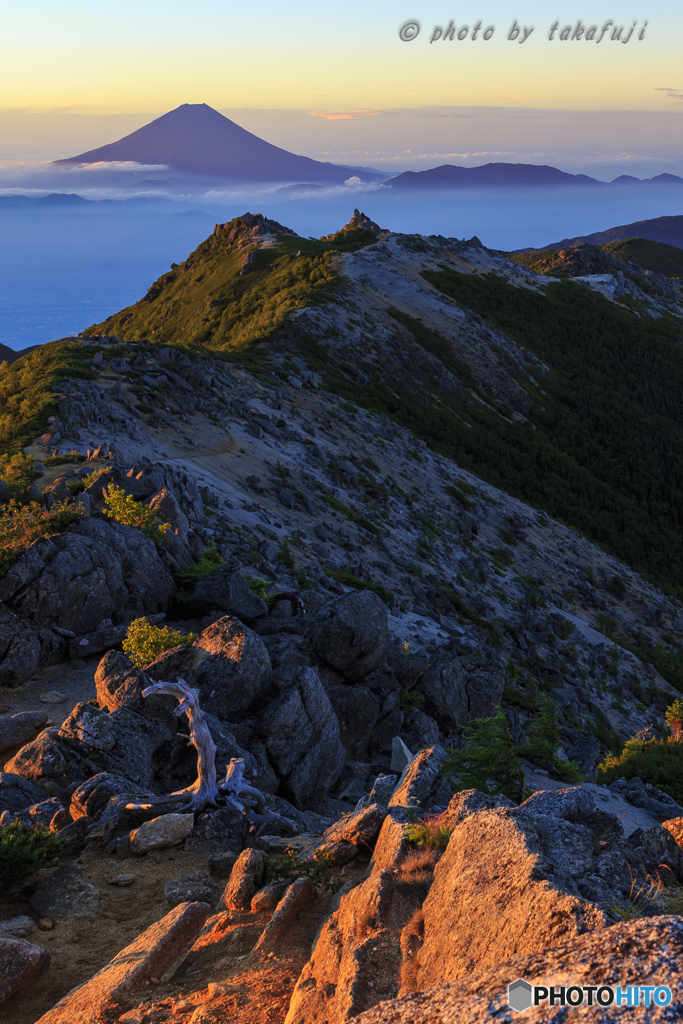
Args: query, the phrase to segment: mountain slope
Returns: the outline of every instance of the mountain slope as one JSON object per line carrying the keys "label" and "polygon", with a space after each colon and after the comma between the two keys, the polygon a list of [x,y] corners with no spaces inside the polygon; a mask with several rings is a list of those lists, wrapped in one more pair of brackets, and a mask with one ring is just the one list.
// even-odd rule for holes
{"label": "mountain slope", "polygon": [[596,244],[603,244],[619,240],[638,238],[663,243],[683,249],[683,215],[675,216],[665,216],[618,226],[588,235],[565,239],[544,246],[545,249],[561,249],[584,242]]}
{"label": "mountain slope", "polygon": [[[675,246],[639,238],[627,238],[610,242],[603,243],[598,247],[608,256],[613,256],[623,264],[631,264],[651,273],[669,278],[683,278],[683,251]],[[563,257],[561,253],[576,249],[576,246],[570,246],[565,250],[556,249],[532,250],[508,254],[512,260],[539,273],[556,275],[560,276],[568,271],[568,259]],[[599,248],[593,244],[584,242],[579,244],[585,254],[586,250]],[[615,266],[606,260],[600,269],[592,272],[601,272],[608,267],[611,271]],[[570,276],[576,276],[573,272]]]}
{"label": "mountain slope", "polygon": [[[636,568],[677,590],[683,583],[683,544],[678,527],[678,509],[683,497],[683,419],[678,398],[683,385],[680,304],[635,288],[618,302],[572,281],[551,281],[482,248],[480,244],[393,234],[353,253],[331,252],[331,243],[308,243],[319,254],[305,257],[306,242],[288,234],[279,246],[263,218],[256,218],[257,229],[234,222],[221,228],[186,263],[161,279],[141,302],[92,330],[130,340],[188,342],[193,351],[212,349],[284,378],[302,358],[321,386],[373,412],[382,413],[480,477],[574,525]],[[228,273],[215,293],[202,291],[220,273]],[[241,277],[238,267],[256,269]],[[654,319],[637,311],[651,309]]]}
{"label": "mountain slope", "polygon": [[[206,104],[184,104],[118,141],[78,155],[56,161],[57,165],[91,164],[100,162],[129,161],[149,165],[165,165],[177,171],[237,181],[264,182],[295,181],[341,183],[354,173],[354,169],[321,162],[294,154],[268,143],[242,128]],[[363,172],[366,181],[378,177],[371,172]]]}

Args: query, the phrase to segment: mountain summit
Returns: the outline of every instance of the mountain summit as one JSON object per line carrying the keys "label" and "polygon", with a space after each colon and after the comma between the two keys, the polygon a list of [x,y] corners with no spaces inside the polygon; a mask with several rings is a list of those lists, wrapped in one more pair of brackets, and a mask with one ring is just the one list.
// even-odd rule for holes
{"label": "mountain summit", "polygon": [[257,137],[206,104],[183,104],[118,141],[84,153],[57,161],[58,165],[90,164],[104,162],[133,161],[142,164],[163,164],[177,171],[237,181],[255,181],[272,182],[289,181],[340,184],[359,169],[321,162],[291,153]]}

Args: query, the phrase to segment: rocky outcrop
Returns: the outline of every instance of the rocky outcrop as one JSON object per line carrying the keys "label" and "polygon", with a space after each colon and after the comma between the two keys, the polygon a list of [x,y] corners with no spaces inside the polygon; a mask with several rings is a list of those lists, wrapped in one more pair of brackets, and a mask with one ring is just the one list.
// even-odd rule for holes
{"label": "rocky outcrop", "polygon": [[0,685],[15,687],[20,685],[32,676],[40,667],[58,664],[65,655],[67,646],[65,639],[58,636],[49,629],[16,615],[0,601]]}
{"label": "rocky outcrop", "polygon": [[35,736],[43,727],[49,718],[46,712],[38,711],[32,712],[28,711],[12,715],[0,715],[0,753],[22,745]]}
{"label": "rocky outcrop", "polygon": [[316,842],[307,852],[307,856],[319,859],[327,859],[336,866],[344,866],[360,854],[369,855],[374,846],[387,813],[385,808],[378,804],[372,804],[357,811],[331,826],[323,835],[320,841]]}
{"label": "rocky outcrop", "polygon": [[304,669],[296,683],[270,705],[260,720],[259,728],[269,760],[281,781],[280,786],[283,795],[299,807],[306,807],[324,795],[340,773],[344,760],[344,750],[340,738],[339,724],[331,704],[316,672],[312,669]]}
{"label": "rocky outcrop", "polygon": [[[536,1024],[559,1024],[576,1012],[577,1019],[598,1020],[603,1024],[626,1020],[641,1024],[679,1019],[683,1011],[683,990],[679,967],[683,951],[683,924],[680,917],[666,916],[616,924],[606,930],[579,936],[569,943],[506,961],[465,976],[459,981],[378,1005],[354,1018],[354,1024],[481,1024],[493,1020],[511,1022],[518,1019],[532,1021]],[[636,985],[665,986],[672,988],[672,1001],[665,1009],[646,1004],[642,995],[638,1007],[615,1006],[576,1010],[545,1004],[520,1016],[508,1006],[508,985],[517,979],[525,979],[530,985],[580,987],[592,984],[627,987]]]}
{"label": "rocky outcrop", "polygon": [[[622,854],[620,877],[614,878],[614,864],[606,865],[613,851],[606,847],[596,856],[592,828],[561,816],[572,811],[558,807],[555,815],[544,813],[547,807],[498,808],[478,811],[462,820],[454,829],[447,848],[434,873],[434,881],[424,905],[424,944],[419,957],[418,988],[423,989],[448,982],[515,957],[565,943],[583,932],[605,928],[613,920],[606,910],[581,894],[581,883],[587,880],[584,891],[604,889],[614,903],[621,897],[629,876]],[[610,883],[623,890],[615,894],[609,887]],[[590,885],[592,874],[597,884]]]}
{"label": "rocky outcrop", "polygon": [[395,997],[398,993],[401,958],[401,932],[419,905],[424,894],[415,887],[399,885],[389,870],[374,875],[342,896],[338,908],[324,925],[309,961],[301,973],[293,994],[285,1024],[343,1024],[383,999]]}
{"label": "rocky outcrop", "polygon": [[505,674],[501,664],[474,656],[460,657],[448,650],[436,656],[419,680],[417,689],[425,698],[424,710],[434,719],[444,734],[448,736],[454,734],[472,719],[491,715],[494,707],[501,702],[505,681]]}
{"label": "rocky outcrop", "polygon": [[153,679],[161,681],[172,680],[181,675],[190,686],[200,691],[202,709],[214,715],[224,722],[239,722],[260,707],[267,692],[272,670],[269,654],[260,637],[236,618],[224,616],[203,630],[192,647],[169,652],[161,656],[145,670]]}
{"label": "rocky outcrop", "polygon": [[268,614],[268,607],[265,601],[250,589],[242,573],[232,570],[227,566],[222,566],[200,578],[192,595],[192,601],[199,611],[220,611],[237,618],[242,622],[249,623]]}
{"label": "rocky outcrop", "polygon": [[307,629],[307,635],[314,650],[323,660],[341,672],[350,680],[357,681],[384,664],[389,647],[390,638],[388,628],[386,607],[378,596],[368,590],[342,596],[327,603],[310,623]]}
{"label": "rocky outcrop", "polygon": [[414,810],[421,809],[428,810],[432,804],[437,802],[437,793],[445,787],[449,797],[452,792],[439,776],[446,757],[446,752],[444,748],[436,746],[419,752],[405,768],[389,801],[389,808],[399,807]]}
{"label": "rocky outcrop", "polygon": [[175,589],[174,582],[161,561],[154,543],[137,530],[116,523],[82,518],[56,537],[38,539],[19,559],[0,581],[0,599],[20,617],[45,626],[66,629],[76,634],[88,633],[106,618],[118,623],[163,610],[169,605]]}
{"label": "rocky outcrop", "polygon": [[44,730],[36,739],[24,746],[6,766],[7,770],[34,781],[53,779],[63,785],[65,780],[80,783],[101,772],[116,771],[134,785],[148,789],[153,788],[155,773],[154,754],[163,745],[170,753],[173,734],[159,722],[135,713],[124,707],[118,708],[109,713],[105,709],[82,703],[77,705],[61,727]]}

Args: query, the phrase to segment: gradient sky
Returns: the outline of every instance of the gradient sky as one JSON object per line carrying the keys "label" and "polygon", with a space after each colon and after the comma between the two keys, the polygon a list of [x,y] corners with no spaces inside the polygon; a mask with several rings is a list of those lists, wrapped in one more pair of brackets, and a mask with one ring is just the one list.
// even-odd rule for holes
{"label": "gradient sky", "polygon": [[[111,141],[183,102],[205,102],[225,112],[241,111],[241,124],[288,148],[333,159],[346,152],[395,160],[408,149],[425,159],[444,153],[453,162],[474,162],[462,152],[534,154],[543,150],[542,111],[617,111],[614,125],[588,114],[548,129],[568,151],[593,133],[597,148],[591,158],[600,163],[599,138],[610,135],[609,160],[624,149],[624,161],[656,155],[667,167],[680,160],[683,105],[683,5],[669,0],[622,4],[591,4],[532,2],[459,5],[353,0],[334,6],[301,2],[262,2],[252,6],[227,0],[128,0],[94,5],[91,0],[37,0],[21,5],[0,0],[0,159],[47,159]],[[580,18],[585,27],[614,19],[618,25],[647,24],[643,42],[634,35],[626,46],[607,37],[600,43],[548,41],[551,22],[574,26]],[[491,107],[484,135],[468,125],[461,143],[439,130],[435,108],[455,109]],[[444,27],[451,15],[458,29],[481,22],[496,27],[491,41],[429,41],[436,25]],[[409,19],[421,22],[421,33],[413,42],[400,42],[398,28]],[[523,45],[506,40],[513,21],[535,29]],[[643,135],[643,111],[659,112]],[[279,130],[277,110],[293,112],[280,122],[288,131]],[[495,143],[505,123],[504,142]]]}

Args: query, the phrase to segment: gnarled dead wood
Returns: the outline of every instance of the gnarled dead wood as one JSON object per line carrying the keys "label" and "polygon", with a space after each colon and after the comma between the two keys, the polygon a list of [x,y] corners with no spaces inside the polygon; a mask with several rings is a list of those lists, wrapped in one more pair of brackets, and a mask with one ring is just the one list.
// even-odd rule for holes
{"label": "gnarled dead wood", "polygon": [[143,697],[154,695],[168,695],[176,697],[180,703],[174,712],[176,718],[186,713],[190,727],[189,742],[198,751],[197,779],[191,786],[164,796],[150,798],[143,803],[130,803],[126,805],[126,810],[146,810],[161,804],[171,804],[176,812],[196,813],[220,806],[229,806],[247,815],[251,820],[279,822],[295,829],[294,822],[266,808],[265,796],[243,779],[245,765],[242,758],[233,758],[228,766],[224,780],[218,785],[215,763],[216,747],[199,704],[199,692],[179,677],[177,682],[158,682],[142,690]]}

